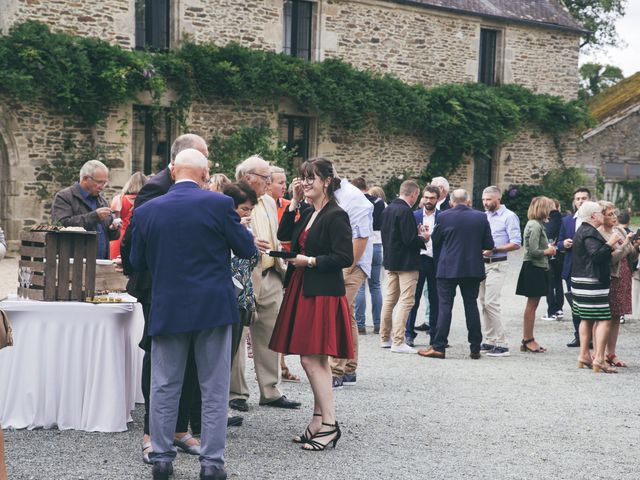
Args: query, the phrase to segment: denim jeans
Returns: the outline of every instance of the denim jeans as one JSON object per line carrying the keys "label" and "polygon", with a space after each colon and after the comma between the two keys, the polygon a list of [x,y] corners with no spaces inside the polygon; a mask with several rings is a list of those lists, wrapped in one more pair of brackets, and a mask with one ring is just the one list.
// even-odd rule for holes
{"label": "denim jeans", "polygon": [[[372,303],[372,314],[374,327],[379,327],[382,304],[381,284],[380,280],[382,265],[382,244],[373,244],[373,252],[371,272],[371,276],[367,280]],[[364,281],[357,294],[356,298],[355,315],[358,327],[365,327],[366,307],[365,283]]]}

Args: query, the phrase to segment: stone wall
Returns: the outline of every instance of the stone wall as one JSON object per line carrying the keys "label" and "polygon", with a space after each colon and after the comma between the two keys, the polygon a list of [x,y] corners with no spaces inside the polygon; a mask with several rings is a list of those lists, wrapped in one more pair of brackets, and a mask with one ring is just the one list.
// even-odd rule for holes
{"label": "stone wall", "polygon": [[84,1],[70,0],[0,0],[0,29],[0,33],[7,33],[11,25],[29,20],[36,20],[50,25],[53,30],[78,35],[96,37],[127,48],[135,46],[135,17],[133,0]]}

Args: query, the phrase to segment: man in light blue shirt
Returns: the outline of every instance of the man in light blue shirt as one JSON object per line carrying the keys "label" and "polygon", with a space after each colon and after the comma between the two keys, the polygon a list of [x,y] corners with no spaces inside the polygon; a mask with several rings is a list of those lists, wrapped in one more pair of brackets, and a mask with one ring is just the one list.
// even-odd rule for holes
{"label": "man in light blue shirt", "polygon": [[483,190],[482,201],[486,212],[495,246],[493,250],[483,251],[486,279],[480,284],[479,297],[484,341],[481,346],[481,351],[490,356],[498,357],[509,356],[509,348],[505,330],[501,318],[501,310],[500,297],[507,271],[507,252],[520,249],[522,241],[519,219],[516,214],[501,204],[501,190],[495,186],[489,186]]}
{"label": "man in light blue shirt", "polygon": [[346,211],[349,216],[353,238],[354,265],[343,270],[347,301],[349,305],[352,330],[352,336],[354,355],[354,359],[345,359],[329,358],[333,377],[333,388],[340,388],[344,385],[355,385],[358,353],[358,331],[355,316],[355,296],[366,278],[370,277],[373,251],[373,244],[369,240],[373,232],[373,205],[358,188],[345,179],[342,178],[339,189],[335,191],[336,200],[342,209]]}

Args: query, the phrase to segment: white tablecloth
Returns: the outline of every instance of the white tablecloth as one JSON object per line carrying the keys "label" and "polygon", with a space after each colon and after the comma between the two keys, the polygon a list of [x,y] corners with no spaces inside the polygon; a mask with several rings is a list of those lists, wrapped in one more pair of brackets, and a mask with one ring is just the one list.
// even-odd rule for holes
{"label": "white tablecloth", "polygon": [[15,346],[0,350],[0,423],[3,428],[53,428],[108,432],[126,431],[136,402],[142,402],[140,379],[143,351],[137,346],[142,334],[144,321],[141,306],[136,303],[92,304],[76,302],[41,302],[16,300],[0,302],[0,307],[8,313],[13,329]]}

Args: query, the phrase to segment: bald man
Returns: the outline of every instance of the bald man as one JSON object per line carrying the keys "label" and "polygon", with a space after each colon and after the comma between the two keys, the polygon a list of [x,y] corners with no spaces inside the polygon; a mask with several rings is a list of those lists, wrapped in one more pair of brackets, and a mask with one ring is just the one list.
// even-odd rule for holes
{"label": "bald man", "polygon": [[230,269],[230,247],[239,258],[251,258],[256,252],[252,235],[240,222],[232,198],[203,189],[209,177],[207,157],[195,149],[186,149],[178,154],[171,173],[175,183],[166,194],[149,201],[136,210],[130,261],[137,271],[149,270],[153,279],[148,334],[152,339],[151,362],[151,401],[150,424],[154,479],[167,479],[172,472],[172,462],[175,457],[174,434],[183,378],[191,344],[194,352],[202,398],[201,468],[200,478],[204,480],[225,479],[224,459],[231,350],[231,325],[239,322],[236,297]]}

